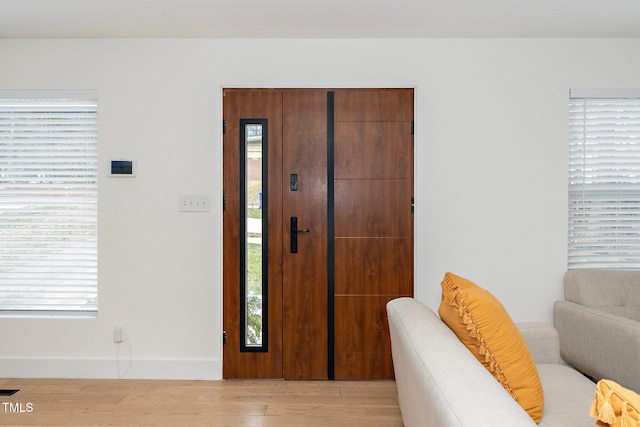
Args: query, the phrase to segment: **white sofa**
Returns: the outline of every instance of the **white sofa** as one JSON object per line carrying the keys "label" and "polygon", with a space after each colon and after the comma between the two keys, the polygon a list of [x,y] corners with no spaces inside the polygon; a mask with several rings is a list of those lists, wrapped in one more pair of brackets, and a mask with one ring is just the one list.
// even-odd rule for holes
{"label": "white sofa", "polygon": [[[532,419],[478,361],[431,309],[416,300],[409,298],[400,298],[388,302],[387,310],[391,336],[392,353],[400,408],[405,426],[447,427],[460,426],[471,427],[536,426]],[[543,427],[558,426],[566,427],[595,425],[595,420],[588,415],[595,392],[595,384],[576,371],[561,362],[558,335],[554,328],[543,323],[527,323],[519,326],[536,363],[544,391],[545,405],[542,420],[538,425]]]}
{"label": "white sofa", "polygon": [[596,380],[605,379],[612,380],[627,388],[640,393],[640,271],[604,270],[570,270],[564,275],[565,299],[554,303],[554,322],[560,336],[561,355],[567,362]]}

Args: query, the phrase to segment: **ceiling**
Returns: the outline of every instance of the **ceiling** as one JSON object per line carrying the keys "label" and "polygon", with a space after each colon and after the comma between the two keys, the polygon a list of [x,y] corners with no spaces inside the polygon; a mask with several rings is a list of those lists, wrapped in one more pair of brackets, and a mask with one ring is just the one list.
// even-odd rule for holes
{"label": "ceiling", "polygon": [[484,38],[508,38],[640,37],[640,0],[309,0],[0,0],[0,38],[433,38],[441,37]]}

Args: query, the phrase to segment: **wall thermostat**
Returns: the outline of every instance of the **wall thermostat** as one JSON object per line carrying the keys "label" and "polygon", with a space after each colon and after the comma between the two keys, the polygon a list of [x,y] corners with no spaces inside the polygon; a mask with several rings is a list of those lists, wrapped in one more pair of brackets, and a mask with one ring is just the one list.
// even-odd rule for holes
{"label": "wall thermostat", "polygon": [[134,161],[130,159],[112,159],[110,162],[110,176],[115,177],[135,177],[135,168]]}

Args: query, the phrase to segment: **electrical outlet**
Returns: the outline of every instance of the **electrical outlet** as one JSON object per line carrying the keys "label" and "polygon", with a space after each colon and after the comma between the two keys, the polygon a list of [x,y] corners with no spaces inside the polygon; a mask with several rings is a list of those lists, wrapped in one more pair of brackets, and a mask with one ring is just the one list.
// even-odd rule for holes
{"label": "electrical outlet", "polygon": [[210,212],[210,197],[206,195],[180,195],[179,201],[180,205],[180,212]]}
{"label": "electrical outlet", "polygon": [[124,341],[125,339],[125,330],[124,326],[119,325],[115,325],[113,329],[113,337],[114,343],[120,343]]}

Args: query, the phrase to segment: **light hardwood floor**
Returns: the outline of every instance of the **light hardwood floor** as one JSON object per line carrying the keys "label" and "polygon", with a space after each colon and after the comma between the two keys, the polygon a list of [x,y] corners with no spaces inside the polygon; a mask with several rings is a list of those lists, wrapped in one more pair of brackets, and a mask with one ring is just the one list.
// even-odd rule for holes
{"label": "light hardwood floor", "polygon": [[0,379],[0,389],[20,389],[14,396],[0,396],[0,426],[115,426],[119,427],[166,426],[324,426],[402,426],[395,381],[352,382],[332,381],[247,381],[243,380],[219,381],[111,380],[58,379]]}

